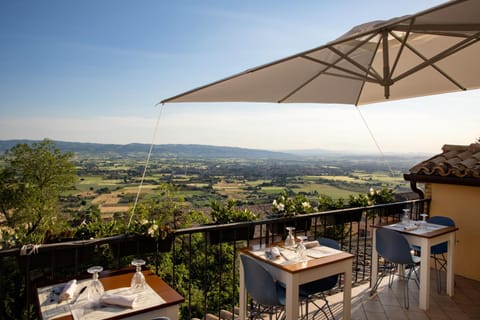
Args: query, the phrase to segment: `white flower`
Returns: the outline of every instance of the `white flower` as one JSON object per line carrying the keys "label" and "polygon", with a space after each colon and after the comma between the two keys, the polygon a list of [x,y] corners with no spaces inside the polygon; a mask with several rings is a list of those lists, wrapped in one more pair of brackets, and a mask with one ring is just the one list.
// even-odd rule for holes
{"label": "white flower", "polygon": [[272,203],[275,208],[279,211],[284,211],[285,209],[285,205],[282,203],[277,202],[277,200],[274,200],[273,203]]}
{"label": "white flower", "polygon": [[158,230],[159,226],[157,224],[153,224],[153,225],[149,227],[148,232],[147,230],[148,235],[153,236],[154,236],[156,231]]}
{"label": "white flower", "polygon": [[303,202],[302,203],[303,208],[311,208],[311,204],[307,201]]}

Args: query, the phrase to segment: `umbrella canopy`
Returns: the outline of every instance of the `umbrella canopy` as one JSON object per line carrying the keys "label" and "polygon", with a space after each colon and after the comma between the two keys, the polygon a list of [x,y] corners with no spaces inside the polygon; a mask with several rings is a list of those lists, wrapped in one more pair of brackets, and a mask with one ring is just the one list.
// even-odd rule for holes
{"label": "umbrella canopy", "polygon": [[174,102],[266,102],[289,103],[334,103],[358,105],[393,100],[478,88],[480,87],[480,0],[455,0],[416,14],[384,21],[375,21],[358,26],[336,40],[319,47],[267,64],[163,100],[159,103]]}

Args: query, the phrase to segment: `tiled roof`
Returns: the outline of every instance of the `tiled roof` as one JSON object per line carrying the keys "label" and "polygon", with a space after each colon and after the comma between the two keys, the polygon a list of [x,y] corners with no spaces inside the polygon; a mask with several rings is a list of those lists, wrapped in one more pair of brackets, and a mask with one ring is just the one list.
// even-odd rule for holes
{"label": "tiled roof", "polygon": [[410,169],[410,175],[423,175],[444,177],[469,178],[480,179],[480,143],[476,143],[468,146],[452,145],[444,145],[442,149],[442,153],[435,156],[416,165]]}

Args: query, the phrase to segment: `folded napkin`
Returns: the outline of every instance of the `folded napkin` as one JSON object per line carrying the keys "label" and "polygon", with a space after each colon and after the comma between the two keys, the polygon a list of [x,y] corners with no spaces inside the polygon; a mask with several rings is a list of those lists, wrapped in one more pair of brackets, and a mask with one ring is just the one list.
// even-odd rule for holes
{"label": "folded napkin", "polygon": [[280,256],[280,251],[278,247],[273,247],[271,248],[270,248],[265,251],[265,255],[268,259],[272,260]]}
{"label": "folded napkin", "polygon": [[117,294],[109,293],[105,293],[101,296],[100,300],[100,304],[107,304],[120,306],[124,307],[133,308],[135,307],[137,301],[138,295],[128,295],[128,296]]}
{"label": "folded napkin", "polygon": [[412,225],[408,226],[406,226],[405,225],[404,230],[410,231],[415,230],[419,228],[417,225]]}
{"label": "folded napkin", "polygon": [[77,284],[77,280],[75,279],[72,280],[66,283],[60,295],[60,301],[65,301],[70,299],[73,298],[74,294],[76,290]]}
{"label": "folded napkin", "polygon": [[306,249],[307,249],[319,246],[320,245],[318,241],[314,240],[316,241],[310,241],[304,242],[304,245]]}

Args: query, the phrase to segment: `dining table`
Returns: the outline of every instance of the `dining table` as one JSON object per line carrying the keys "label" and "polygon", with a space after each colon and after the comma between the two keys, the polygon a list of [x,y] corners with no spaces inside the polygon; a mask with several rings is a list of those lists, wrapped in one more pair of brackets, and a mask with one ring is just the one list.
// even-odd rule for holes
{"label": "dining table", "polygon": [[[44,286],[40,286],[36,288],[40,317],[45,320],[60,320],[93,319],[99,320],[104,319],[151,319],[155,317],[164,316],[168,317],[172,320],[177,320],[179,317],[179,305],[184,302],[184,298],[153,272],[149,270],[143,270],[142,273],[144,275],[146,283],[145,288],[139,293],[137,292],[138,297],[135,307],[129,308],[112,305],[104,305],[90,308],[87,299],[87,292],[83,289],[89,286],[91,278],[78,277],[80,279],[74,279],[77,285],[72,298],[67,300],[62,300],[60,296],[61,289],[73,280],[50,283]],[[117,295],[131,295],[130,286],[132,278],[135,273],[135,269],[129,268],[113,271],[109,270],[101,272],[99,279],[104,288],[105,292]]]}
{"label": "dining table", "polygon": [[[263,247],[250,247],[241,249],[239,253],[252,257],[271,273],[275,280],[281,281],[285,284],[286,292],[286,298],[285,311],[286,319],[298,319],[299,315],[299,285],[338,274],[343,274],[343,319],[348,320],[351,318],[351,297],[352,275],[352,264],[354,255],[347,252],[323,246],[318,245],[307,248],[307,257],[306,261],[300,261],[295,257],[295,253],[289,248],[284,247],[281,243],[273,243],[269,248]],[[247,314],[247,291],[245,285],[245,276],[242,264],[240,264],[240,302],[239,319],[244,320]],[[280,255],[272,259],[266,252],[273,247],[278,248]]]}
{"label": "dining table", "polygon": [[430,282],[431,260],[430,255],[431,247],[438,244],[446,242],[448,244],[446,280],[446,292],[448,296],[454,296],[454,265],[456,234],[458,227],[446,226],[429,223],[421,221],[411,221],[407,224],[401,222],[390,224],[373,225],[373,232],[372,268],[371,283],[372,285],[376,283],[378,275],[378,253],[376,250],[376,231],[380,228],[386,228],[400,232],[404,236],[411,246],[416,246],[420,248],[419,303],[420,310],[428,310],[430,303]]}

